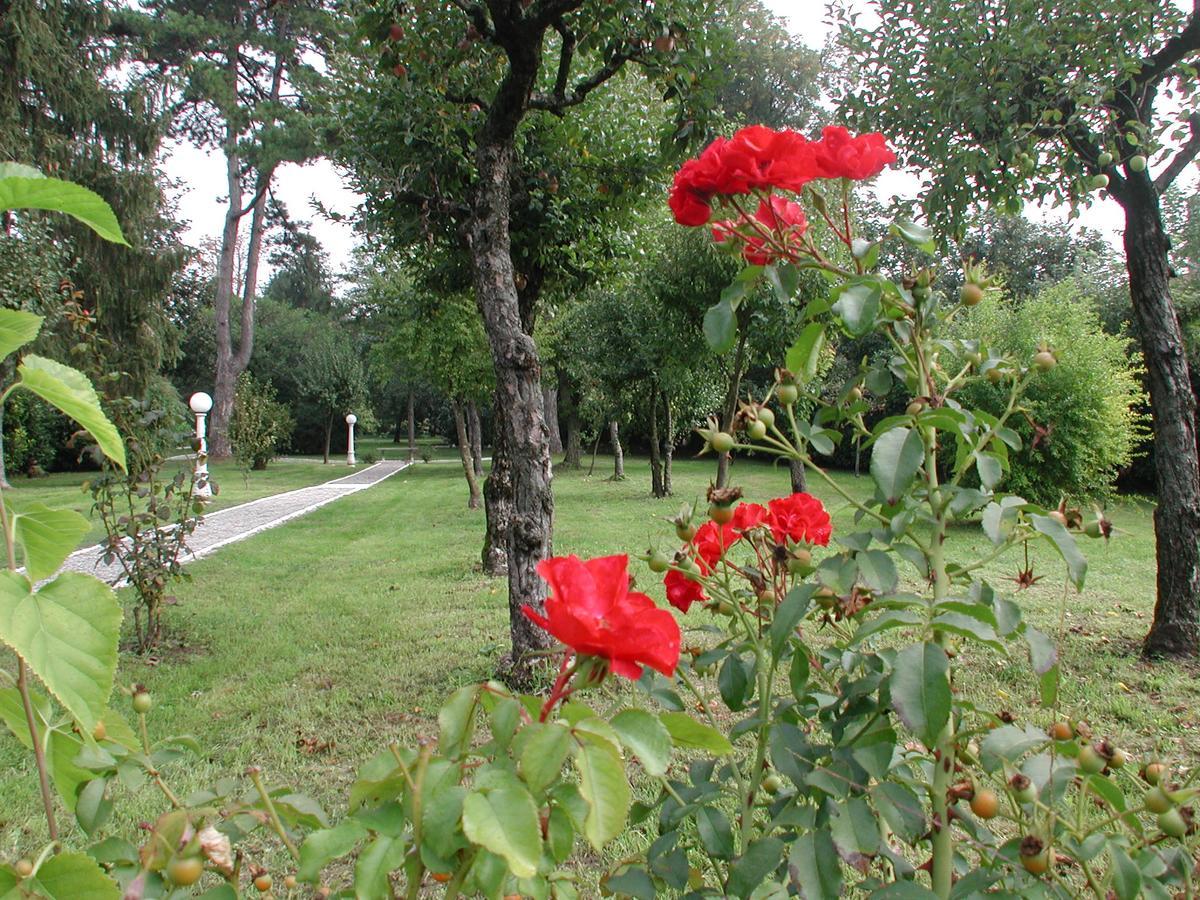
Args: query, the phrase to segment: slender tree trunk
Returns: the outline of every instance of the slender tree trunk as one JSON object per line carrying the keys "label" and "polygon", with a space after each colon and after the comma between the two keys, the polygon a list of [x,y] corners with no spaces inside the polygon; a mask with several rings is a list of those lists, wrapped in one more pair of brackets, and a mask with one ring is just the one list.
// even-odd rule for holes
{"label": "slender tree trunk", "polygon": [[[734,359],[730,373],[726,397],[722,410],[721,425],[723,431],[730,432],[736,412],[741,380],[745,363],[747,336],[746,327],[740,327],[738,341]],[[729,452],[718,453],[718,462],[716,484],[718,488],[728,487],[731,458]]]}
{"label": "slender tree trunk", "polygon": [[793,493],[807,492],[806,472],[802,462],[795,459],[789,459],[789,466],[791,489]]}
{"label": "slender tree trunk", "polygon": [[616,481],[623,480],[625,476],[624,466],[623,451],[619,434],[619,424],[616,419],[612,419],[609,423],[610,442],[613,455],[613,471],[612,480]]}
{"label": "slender tree trunk", "polygon": [[416,457],[416,436],[414,406],[414,393],[411,389],[408,393],[407,406],[407,425],[408,447],[408,459],[411,463]]}
{"label": "slender tree trunk", "polygon": [[591,453],[591,457],[589,467],[587,474],[589,478],[594,474],[595,466],[597,458],[598,449],[602,434],[602,430],[598,428]]}
{"label": "slender tree trunk", "polygon": [[673,411],[668,393],[663,389],[662,398],[665,415],[665,424],[662,447],[663,471],[662,479],[663,497],[672,495],[672,471],[674,440],[674,424]]}
{"label": "slender tree trunk", "polygon": [[451,401],[455,425],[457,441],[464,473],[469,489],[468,509],[475,509],[479,508],[481,500],[471,453],[471,440],[468,434],[463,406],[462,402],[457,399]]}
{"label": "slender tree trunk", "polygon": [[334,418],[333,414],[330,414],[326,423],[325,430],[323,452],[323,464],[330,464],[330,457],[331,437],[333,426]]}
{"label": "slender tree trunk", "polygon": [[543,382],[542,388],[545,419],[548,430],[549,451],[553,456],[564,451],[558,417],[558,399],[559,391],[558,387]]}
{"label": "slender tree trunk", "polygon": [[1200,649],[1200,463],[1197,456],[1196,401],[1192,391],[1182,332],[1169,290],[1168,240],[1164,232],[1159,201],[1149,177],[1130,177],[1120,199],[1126,215],[1124,242],[1133,310],[1139,327],[1153,414],[1157,500],[1154,516],[1157,565],[1157,598],[1153,623],[1143,645],[1145,655],[1195,655]]}
{"label": "slender tree trunk", "polygon": [[511,176],[514,155],[513,138],[539,66],[540,42],[536,48],[510,48],[510,70],[493,99],[488,120],[478,136],[476,158],[477,177],[472,213],[466,231],[472,265],[476,299],[491,348],[496,378],[495,416],[511,469],[512,516],[507,538],[511,655],[501,667],[501,674],[515,684],[526,685],[532,681],[533,654],[552,646],[552,638],[521,612],[526,605],[543,610],[547,587],[536,570],[538,563],[551,555],[553,509],[552,472],[541,382],[541,365],[531,332],[524,329],[513,268],[509,226]]}
{"label": "slender tree trunk", "polygon": [[559,374],[559,395],[565,410],[566,433],[564,443],[564,457],[561,464],[566,468],[580,469],[582,464],[581,425],[579,414],[579,400],[575,385],[569,377]]}
{"label": "slender tree trunk", "polygon": [[[222,235],[221,253],[214,304],[217,336],[217,355],[212,409],[208,421],[208,447],[210,457],[215,460],[226,459],[233,455],[228,433],[237,379],[247,366],[253,349],[255,301],[258,268],[265,225],[266,195],[273,177],[274,164],[258,171],[254,201],[249,208],[242,208],[240,133],[238,126],[231,123],[227,125],[224,145],[229,206]],[[252,211],[252,215],[245,271],[242,286],[241,328],[237,350],[233,350],[230,332],[230,310],[234,287],[234,266],[241,218]],[[274,60],[269,101],[274,102],[280,98],[285,62],[284,53],[279,51]],[[226,79],[235,94],[237,86],[239,46],[235,43],[227,52]],[[281,21],[278,37],[283,38],[286,26]]]}
{"label": "slender tree trunk", "polygon": [[512,500],[511,473],[500,425],[498,421],[493,425],[492,458],[490,471],[483,487],[486,517],[486,527],[482,558],[483,573],[490,576],[502,576],[507,574],[507,537],[511,522]]}
{"label": "slender tree trunk", "polygon": [[658,422],[658,414],[659,396],[657,385],[653,386],[650,399],[649,426],[650,433],[649,438],[652,487],[652,493],[655,498],[662,498],[666,496],[664,489]]}
{"label": "slender tree trunk", "polygon": [[467,403],[468,424],[470,428],[471,453],[474,472],[476,479],[482,479],[484,474],[482,460],[482,439],[481,430],[482,426],[481,419],[477,404],[472,400]]}

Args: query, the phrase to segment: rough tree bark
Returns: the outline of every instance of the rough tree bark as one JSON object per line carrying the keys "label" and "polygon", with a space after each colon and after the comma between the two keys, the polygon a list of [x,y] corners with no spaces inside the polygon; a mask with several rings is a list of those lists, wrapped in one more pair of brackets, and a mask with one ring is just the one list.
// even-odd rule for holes
{"label": "rough tree bark", "polygon": [[663,497],[671,496],[673,492],[672,485],[672,470],[674,443],[675,436],[673,411],[669,395],[665,389],[662,392],[662,399],[665,415],[665,424],[662,445],[663,473],[662,478]]}
{"label": "rough tree bark", "polygon": [[[223,150],[225,155],[228,203],[223,230],[214,299],[214,313],[216,336],[216,360],[212,409],[208,421],[208,455],[215,460],[227,459],[233,454],[228,432],[232,415],[237,377],[247,368],[253,347],[255,305],[257,286],[257,273],[265,227],[266,196],[275,170],[274,165],[260,169],[255,185],[255,193],[249,205],[242,207],[242,168],[244,163],[239,148],[241,138],[237,125],[231,122],[226,125]],[[230,326],[237,244],[241,221],[248,214],[252,215],[242,291],[243,297],[240,313],[240,330],[236,352],[233,347]],[[284,53],[278,52],[273,63],[270,102],[277,102],[280,96],[285,62]],[[226,77],[236,94],[240,48],[235,44],[227,54]]]}
{"label": "rough tree bark", "polygon": [[1124,243],[1133,310],[1139,329],[1153,412],[1157,503],[1154,515],[1157,565],[1157,597],[1154,621],[1142,648],[1148,656],[1195,655],[1200,649],[1200,544],[1200,463],[1197,456],[1196,409],[1182,333],[1169,290],[1169,243],[1163,226],[1159,197],[1148,175],[1130,173],[1118,197],[1126,216]]}
{"label": "rough tree bark", "polygon": [[462,401],[453,398],[451,402],[455,425],[457,442],[464,474],[469,490],[468,509],[479,509],[481,499],[473,461],[471,453],[471,440],[467,432],[466,417]]}
{"label": "rough tree bark", "polygon": [[562,467],[578,470],[582,465],[581,424],[579,414],[579,399],[575,384],[570,377],[560,373],[559,380],[559,394],[562,404],[565,408],[565,418],[566,432],[564,442]]}
{"label": "rough tree bark", "polygon": [[625,476],[623,455],[623,451],[619,434],[619,423],[615,418],[609,421],[609,433],[613,456],[613,474],[611,480],[617,481],[623,480]]}
{"label": "rough tree bark", "polygon": [[[731,431],[737,408],[737,403],[746,355],[747,332],[745,324],[739,322],[739,335],[733,363],[730,372],[726,396],[722,408],[721,429],[726,432]],[[728,487],[731,457],[728,452],[718,453],[716,484],[718,488]]]}
{"label": "rough tree bark", "polygon": [[546,423],[548,431],[549,450],[552,455],[562,453],[564,449],[558,419],[558,387],[544,382],[542,389]]}
{"label": "rough tree bark", "polygon": [[484,474],[482,460],[482,436],[481,431],[482,427],[481,418],[477,404],[472,399],[467,402],[467,418],[471,448],[471,454],[474,472],[476,479],[482,479]]}
{"label": "rough tree bark", "polygon": [[481,558],[483,573],[495,577],[506,575],[508,563],[507,537],[510,526],[512,507],[511,473],[502,432],[498,420],[493,426],[492,452],[491,467],[483,486],[483,492],[486,518],[485,535]]}
{"label": "rough tree bark", "polygon": [[789,462],[789,469],[791,489],[792,493],[806,492],[807,488],[806,473],[804,465],[801,461],[792,458]]}
{"label": "rough tree bark", "polygon": [[650,397],[649,422],[649,434],[652,494],[656,498],[663,499],[666,495],[664,490],[660,440],[658,422],[659,391],[656,383],[652,389]]}
{"label": "rough tree bark", "polygon": [[416,435],[414,405],[414,393],[411,389],[408,393],[406,419],[407,417],[408,459],[410,462],[414,461],[416,456]]}

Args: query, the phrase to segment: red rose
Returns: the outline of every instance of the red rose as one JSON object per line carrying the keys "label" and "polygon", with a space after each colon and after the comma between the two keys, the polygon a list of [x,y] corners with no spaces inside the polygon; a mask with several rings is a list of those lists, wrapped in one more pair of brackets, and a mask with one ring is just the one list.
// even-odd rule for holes
{"label": "red rose", "polygon": [[789,538],[793,541],[827,546],[832,531],[830,517],[820,501],[808,493],[795,493],[788,497],[774,499],[769,502],[768,520],[775,542],[782,544]]}
{"label": "red rose", "polygon": [[731,525],[735,532],[744,533],[762,524],[768,515],[767,509],[757,503],[743,502],[735,509]]}
{"label": "red rose", "polygon": [[823,178],[845,178],[858,180],[871,177],[877,174],[887,165],[896,161],[896,157],[881,134],[870,133],[854,137],[844,128],[839,126],[830,126],[823,129],[822,140],[813,145],[815,166]]}
{"label": "red rose", "polygon": [[676,569],[671,569],[665,574],[664,583],[667,600],[674,607],[687,614],[691,604],[705,602],[707,598],[700,583],[688,577]]}
{"label": "red rose", "polygon": [[674,673],[680,655],[680,630],[672,613],[659,607],[645,594],[629,591],[628,556],[620,555],[584,560],[571,556],[546,559],[537,565],[537,570],[550,586],[551,592],[546,602],[546,615],[542,616],[527,605],[522,609],[526,616],[578,653],[607,659],[613,672],[632,679],[640,678],[643,664],[669,676]]}
{"label": "red rose", "polygon": [[701,568],[706,575],[730,547],[738,541],[741,536],[735,532],[732,522],[721,525],[709,520],[699,528],[692,542],[701,562]]}

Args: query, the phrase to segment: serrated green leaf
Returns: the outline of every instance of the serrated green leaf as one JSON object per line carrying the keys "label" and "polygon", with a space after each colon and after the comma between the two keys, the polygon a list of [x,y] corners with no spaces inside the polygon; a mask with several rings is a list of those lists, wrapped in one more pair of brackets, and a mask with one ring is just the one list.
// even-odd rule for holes
{"label": "serrated green leaf", "polygon": [[786,365],[801,385],[807,384],[815,377],[819,366],[821,354],[825,344],[825,335],[824,324],[820,322],[811,322],[804,328],[799,337],[786,354]]}
{"label": "serrated green leaf", "polygon": [[10,309],[0,309],[0,359],[5,358],[38,336],[43,321],[42,317],[26,311]]}
{"label": "serrated green leaf", "polygon": [[1070,579],[1077,589],[1082,590],[1087,570],[1087,562],[1079,550],[1074,538],[1060,522],[1048,516],[1032,514],[1030,518],[1035,529],[1048,538],[1055,547],[1067,565]]}
{"label": "serrated green leaf", "polygon": [[793,882],[804,900],[836,900],[841,896],[842,880],[840,866],[834,863],[836,851],[828,831],[821,830],[802,834],[793,844],[789,857],[789,861]]}
{"label": "serrated green leaf", "polygon": [[125,447],[117,430],[104,414],[94,388],[86,376],[77,370],[46,358],[30,354],[24,357],[18,369],[18,385],[34,393],[74,420],[89,432],[105,455],[124,469],[126,464]]}
{"label": "serrated green leaf", "polygon": [[1045,733],[1031,725],[1020,727],[1011,724],[1001,726],[990,731],[981,742],[981,761],[986,771],[994,771],[1004,763],[1014,764],[1028,751],[1048,743],[1049,739]]}
{"label": "serrated green leaf", "polygon": [[583,827],[584,834],[595,849],[600,849],[623,831],[631,801],[631,791],[618,750],[609,741],[587,734],[579,734],[575,750],[575,763],[580,775],[579,790],[589,808]]}
{"label": "serrated green leaf", "polygon": [[877,438],[872,448],[870,467],[871,475],[890,506],[894,505],[913,481],[924,459],[925,450],[920,432],[906,427],[897,427],[886,431]]}
{"label": "serrated green leaf", "polygon": [[439,736],[439,749],[442,754],[451,758],[457,757],[466,751],[473,733],[480,689],[480,685],[467,685],[455,691],[438,712]]}
{"label": "serrated green leaf", "polygon": [[853,337],[861,337],[873,328],[881,305],[881,293],[878,284],[857,283],[848,285],[837,291],[837,298],[832,307],[832,311],[841,321],[848,334]]}
{"label": "serrated green leaf", "polygon": [[297,878],[302,882],[319,883],[321,870],[329,863],[350,853],[367,834],[366,829],[353,819],[347,819],[334,828],[315,831],[309,834],[301,845]]}
{"label": "serrated green leaf", "polygon": [[670,734],[658,718],[645,710],[635,709],[626,709],[614,716],[610,723],[619,735],[622,745],[632,752],[650,776],[665,776],[671,757],[672,747]]}
{"label": "serrated green leaf", "polygon": [[539,723],[535,722],[525,727],[520,748],[520,765],[522,777],[533,791],[540,793],[561,776],[562,768],[570,749],[570,732],[566,727],[553,723]]}
{"label": "serrated green leaf", "polygon": [[724,735],[712,728],[697,722],[684,712],[663,712],[659,717],[669,733],[675,745],[682,748],[703,750],[716,755],[724,755],[733,752],[733,746]]}
{"label": "serrated green leaf", "polygon": [[784,843],[776,837],[762,837],[750,843],[741,857],[731,865],[727,886],[729,894],[735,897],[749,897],[756,888],[777,869],[781,861],[785,847]]}
{"label": "serrated green leaf", "polygon": [[717,353],[725,353],[732,349],[736,341],[737,333],[736,320],[733,308],[728,299],[722,298],[719,302],[710,307],[705,313],[703,320],[703,333],[710,347]]}
{"label": "serrated green leaf", "polygon": [[366,845],[358,857],[354,869],[355,897],[359,900],[383,900],[392,896],[388,874],[403,864],[406,848],[403,839],[380,835]]}
{"label": "serrated green leaf", "polygon": [[890,226],[889,231],[894,235],[898,236],[907,243],[916,248],[931,254],[936,252],[936,246],[933,239],[933,231],[927,227],[922,226],[907,220],[898,220]]}
{"label": "serrated green leaf", "polygon": [[0,639],[18,653],[87,733],[91,733],[106,709],[116,670],[121,608],[113,592],[101,582],[89,576],[66,572],[33,594],[26,578],[10,571],[0,574]]}
{"label": "serrated green leaf", "polygon": [[30,578],[36,582],[50,577],[57,571],[68,555],[75,550],[81,538],[89,532],[91,526],[89,520],[74,510],[66,509],[52,509],[41,503],[35,503],[12,517],[15,540],[21,545],[26,569]]}
{"label": "serrated green leaf", "polygon": [[934,642],[908,646],[898,653],[890,679],[891,696],[898,715],[907,727],[929,747],[935,746],[938,737],[949,718],[952,701],[949,678],[949,664],[945,651]]}
{"label": "serrated green leaf", "polygon": [[38,869],[35,875],[26,881],[24,886],[33,890],[35,896],[45,897],[49,900],[117,900],[122,895],[118,885],[106,875],[97,862],[85,854],[76,852],[63,852],[46,860]]}
{"label": "serrated green leaf", "polygon": [[89,227],[105,240],[123,245],[127,243],[112,208],[96,193],[80,185],[58,179],[42,177],[9,177],[0,178],[0,210],[34,209],[64,213],[73,217]]}
{"label": "serrated green leaf", "polygon": [[856,554],[855,558],[861,579],[866,586],[877,593],[884,594],[894,591],[898,583],[898,574],[895,564],[887,552],[879,549],[871,549]]}

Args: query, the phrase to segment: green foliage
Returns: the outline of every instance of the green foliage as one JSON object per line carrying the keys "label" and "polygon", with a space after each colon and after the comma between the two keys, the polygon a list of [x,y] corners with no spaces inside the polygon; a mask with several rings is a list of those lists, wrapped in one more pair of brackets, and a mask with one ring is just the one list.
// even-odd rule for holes
{"label": "green foliage", "polygon": [[[1105,498],[1111,493],[1116,476],[1129,465],[1146,431],[1140,357],[1126,338],[1105,333],[1100,326],[1093,298],[1085,295],[1075,281],[1064,281],[1020,302],[990,297],[961,318],[955,329],[960,338],[975,340],[986,351],[1029,360],[1043,343],[1057,351],[1058,365],[1034,380],[1024,395],[1021,407],[1029,414],[1015,419],[1011,427],[1021,436],[1020,447],[1010,452],[1011,468],[1004,482],[1007,490],[1042,504],[1055,505],[1064,497],[1074,502]],[[979,379],[963,389],[963,402],[998,417],[1008,401],[1008,387]]]}
{"label": "green foliage", "polygon": [[234,401],[234,410],[230,431],[235,456],[244,467],[256,470],[265,469],[268,463],[289,439],[294,423],[287,408],[276,400],[275,389],[269,384],[260,382],[247,372],[238,377]]}

